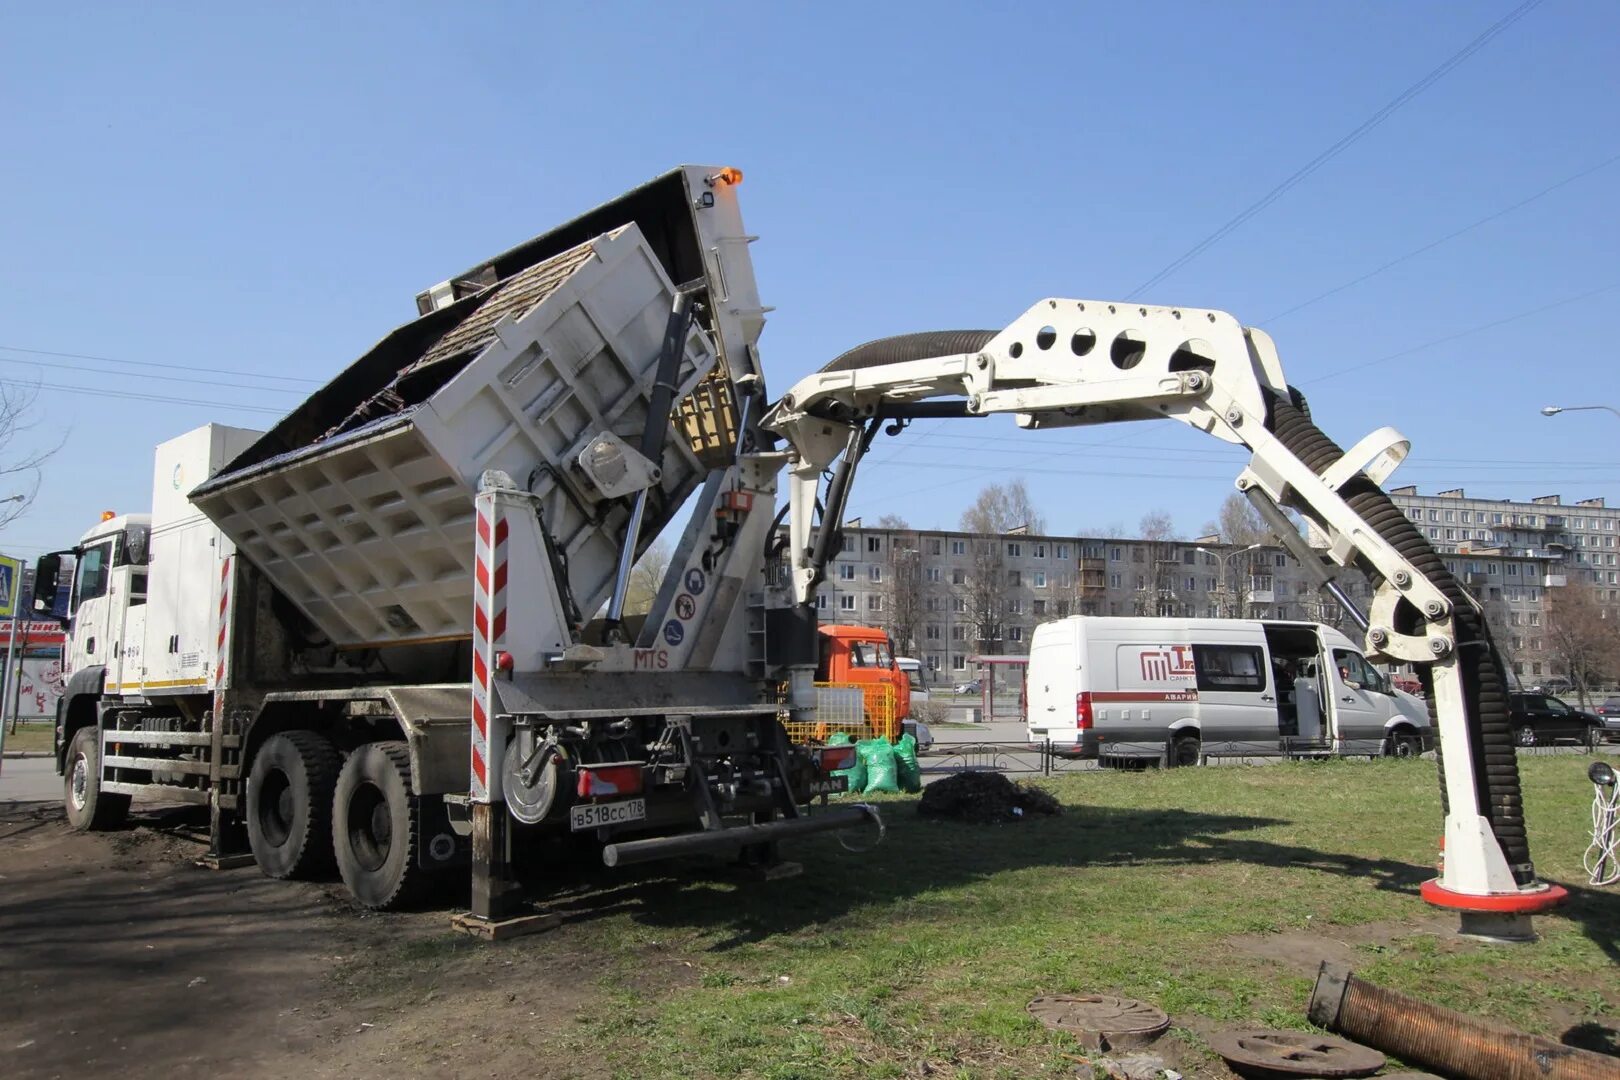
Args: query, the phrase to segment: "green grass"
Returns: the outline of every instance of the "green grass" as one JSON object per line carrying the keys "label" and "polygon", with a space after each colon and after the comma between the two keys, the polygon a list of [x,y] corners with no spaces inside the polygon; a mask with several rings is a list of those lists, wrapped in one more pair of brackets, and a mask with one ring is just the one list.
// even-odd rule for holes
{"label": "green grass", "polygon": [[[607,912],[568,927],[576,946],[607,952],[610,972],[600,988],[614,1007],[584,1010],[571,1042],[602,1055],[625,1076],[807,1077],[916,1075],[921,1060],[942,1076],[1074,1075],[1079,1046],[1034,1024],[1023,1007],[1035,995],[1089,990],[1143,998],[1183,1020],[1301,1027],[1312,976],[1235,944],[1234,935],[1294,931],[1353,949],[1359,975],[1438,1003],[1549,1035],[1620,1007],[1620,897],[1579,888],[1591,793],[1583,756],[1530,758],[1522,763],[1533,851],[1542,877],[1570,884],[1575,897],[1560,915],[1539,918],[1540,943],[1510,947],[1459,941],[1417,896],[1418,883],[1432,875],[1440,818],[1434,765],[1420,761],[1294,763],[1270,767],[1080,774],[1051,779],[1066,814],[1012,825],[971,827],[920,820],[913,796],[884,799],[887,843],[857,856],[827,837],[794,845],[788,855],[805,865],[804,877],[771,885],[671,876],[560,900]],[[647,984],[649,955],[686,957],[695,975],[677,988]],[[540,963],[555,946],[541,938],[510,947]],[[1201,1042],[1182,1031],[1196,1072]]]}
{"label": "green grass", "polygon": [[5,735],[4,746],[5,752],[20,751],[50,751],[53,746],[53,724],[46,722],[25,722],[18,725],[17,731],[8,731]]}

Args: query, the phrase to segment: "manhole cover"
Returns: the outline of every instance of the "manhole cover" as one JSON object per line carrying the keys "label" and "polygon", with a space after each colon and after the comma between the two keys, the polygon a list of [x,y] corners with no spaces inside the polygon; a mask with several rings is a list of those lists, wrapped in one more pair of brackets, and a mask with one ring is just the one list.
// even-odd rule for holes
{"label": "manhole cover", "polygon": [[1089,1047],[1101,1049],[1127,1049],[1145,1046],[1157,1039],[1169,1027],[1169,1019],[1164,1012],[1141,1001],[1105,995],[1054,995],[1038,997],[1028,1004],[1028,1011],[1047,1027],[1076,1035]]}
{"label": "manhole cover", "polygon": [[1209,1045],[1236,1071],[1245,1077],[1266,1078],[1299,1076],[1337,1078],[1370,1076],[1385,1065],[1385,1057],[1377,1051],[1328,1035],[1272,1030],[1241,1030],[1214,1034],[1208,1038]]}

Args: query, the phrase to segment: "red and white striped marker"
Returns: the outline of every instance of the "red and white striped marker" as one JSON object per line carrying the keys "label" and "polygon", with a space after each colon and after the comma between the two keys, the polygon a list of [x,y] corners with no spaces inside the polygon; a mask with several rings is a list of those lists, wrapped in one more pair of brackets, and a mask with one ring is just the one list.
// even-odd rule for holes
{"label": "red and white striped marker", "polygon": [[504,642],[507,618],[505,596],[507,580],[507,523],[495,505],[495,499],[480,496],[477,501],[476,526],[474,612],[471,705],[471,776],[470,793],[473,800],[483,803],[490,802],[489,763],[489,725],[495,709],[492,681],[497,646]]}
{"label": "red and white striped marker", "polygon": [[218,616],[218,628],[216,644],[216,668],[214,678],[215,687],[218,688],[224,681],[228,652],[227,647],[228,617],[230,598],[230,573],[233,556],[226,556],[222,564]]}

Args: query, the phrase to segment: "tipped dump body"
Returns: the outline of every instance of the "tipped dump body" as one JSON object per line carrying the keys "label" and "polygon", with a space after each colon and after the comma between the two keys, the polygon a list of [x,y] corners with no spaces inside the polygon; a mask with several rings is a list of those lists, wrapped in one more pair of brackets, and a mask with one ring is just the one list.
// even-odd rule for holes
{"label": "tipped dump body", "polygon": [[[591,438],[609,431],[633,445],[639,440],[676,288],[637,223],[630,222],[535,262],[399,328],[191,495],[193,501],[324,635],[340,646],[390,645],[467,636],[472,608],[473,500],[481,473],[498,469],[543,497],[544,526],[567,563],[576,605],[588,618],[608,595],[631,500],[605,497],[576,464]],[[652,487],[641,544],[655,536],[706,472],[686,438],[667,439],[660,481]],[[695,326],[686,332],[676,392],[683,397],[716,365],[716,351],[707,333]]]}

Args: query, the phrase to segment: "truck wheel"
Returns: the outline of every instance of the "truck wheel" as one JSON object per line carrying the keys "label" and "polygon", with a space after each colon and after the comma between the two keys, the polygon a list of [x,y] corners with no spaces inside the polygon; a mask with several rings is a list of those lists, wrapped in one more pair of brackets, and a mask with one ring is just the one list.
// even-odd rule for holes
{"label": "truck wheel", "polygon": [[332,793],[340,766],[340,755],[329,740],[313,731],[297,730],[272,735],[254,756],[246,791],[246,821],[252,855],[264,874],[275,879],[308,878],[332,867],[331,822]]}
{"label": "truck wheel", "polygon": [[1166,761],[1168,767],[1185,767],[1198,765],[1200,755],[1201,745],[1199,736],[1192,734],[1176,735],[1169,745]]}
{"label": "truck wheel", "polygon": [[338,777],[333,803],[333,832],[339,872],[355,901],[369,909],[387,909],[407,905],[420,890],[426,876],[417,859],[419,800],[411,791],[409,752],[405,742],[388,741],[365,744],[351,754]]}
{"label": "truck wheel", "polygon": [[1407,729],[1402,728],[1392,733],[1386,741],[1385,750],[1385,755],[1398,758],[1411,758],[1421,756],[1421,740]]}
{"label": "truck wheel", "polygon": [[1515,736],[1517,745],[1521,747],[1535,747],[1538,742],[1538,737],[1534,728],[1528,725],[1524,725],[1516,729]]}
{"label": "truck wheel", "polygon": [[71,740],[65,760],[64,781],[64,802],[66,815],[71,826],[80,831],[94,831],[115,828],[125,820],[130,806],[130,796],[101,791],[99,756],[99,732],[95,724],[79,729]]}

